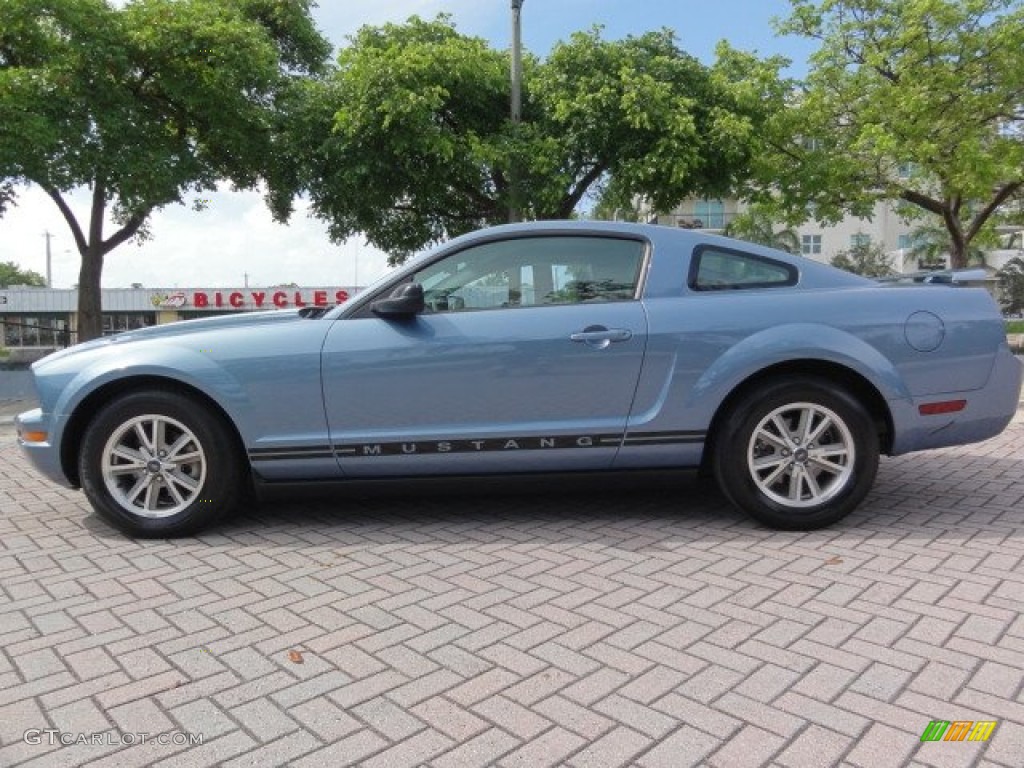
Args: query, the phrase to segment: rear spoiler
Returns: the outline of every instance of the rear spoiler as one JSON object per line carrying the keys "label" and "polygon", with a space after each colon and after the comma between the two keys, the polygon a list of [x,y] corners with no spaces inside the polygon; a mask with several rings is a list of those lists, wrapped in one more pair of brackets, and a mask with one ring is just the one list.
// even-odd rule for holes
{"label": "rear spoiler", "polygon": [[958,284],[982,281],[988,278],[987,272],[983,269],[977,268],[973,269],[952,269],[914,272],[875,278],[879,282],[887,283],[898,282],[933,283],[942,284]]}

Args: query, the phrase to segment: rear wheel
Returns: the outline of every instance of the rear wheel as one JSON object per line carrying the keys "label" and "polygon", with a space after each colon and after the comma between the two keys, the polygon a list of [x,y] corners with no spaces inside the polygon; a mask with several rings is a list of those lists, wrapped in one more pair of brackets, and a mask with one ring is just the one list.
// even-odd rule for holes
{"label": "rear wheel", "polygon": [[715,437],[714,470],[721,489],[732,502],[766,525],[780,529],[808,530],[830,525],[847,515],[865,498],[875,480],[879,457],[879,438],[871,417],[856,398],[818,378],[782,378],[747,394],[730,410]]}
{"label": "rear wheel", "polygon": [[152,390],[121,396],[102,409],[87,428],[80,456],[80,473],[83,489],[92,506],[104,519],[132,536],[164,538],[191,534],[213,523],[236,506],[244,489],[243,470],[235,445],[221,417],[202,403],[174,392]]}

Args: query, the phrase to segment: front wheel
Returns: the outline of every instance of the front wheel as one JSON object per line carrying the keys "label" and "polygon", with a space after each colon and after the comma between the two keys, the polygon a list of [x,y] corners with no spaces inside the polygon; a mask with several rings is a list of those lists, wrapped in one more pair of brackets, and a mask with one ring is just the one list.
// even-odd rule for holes
{"label": "front wheel", "polygon": [[208,526],[235,507],[243,490],[242,473],[238,453],[221,417],[199,402],[168,390],[152,390],[122,396],[101,410],[86,429],[79,465],[83,491],[98,514],[121,530],[136,537],[159,538],[188,535]]}
{"label": "front wheel", "polygon": [[865,498],[875,479],[879,458],[879,437],[871,417],[856,398],[822,380],[796,377],[778,380],[745,396],[730,410],[715,437],[713,461],[715,473],[722,491],[733,503],[770,527],[793,530],[809,530],[830,525],[850,513]]}

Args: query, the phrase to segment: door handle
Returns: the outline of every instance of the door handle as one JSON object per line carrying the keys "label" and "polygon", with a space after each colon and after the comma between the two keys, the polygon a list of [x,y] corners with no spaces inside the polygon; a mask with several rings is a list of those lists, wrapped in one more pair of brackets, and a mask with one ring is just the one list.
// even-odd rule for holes
{"label": "door handle", "polygon": [[603,326],[589,326],[581,331],[570,334],[570,341],[584,343],[602,349],[614,342],[624,342],[632,338],[632,332],[627,329],[609,329]]}

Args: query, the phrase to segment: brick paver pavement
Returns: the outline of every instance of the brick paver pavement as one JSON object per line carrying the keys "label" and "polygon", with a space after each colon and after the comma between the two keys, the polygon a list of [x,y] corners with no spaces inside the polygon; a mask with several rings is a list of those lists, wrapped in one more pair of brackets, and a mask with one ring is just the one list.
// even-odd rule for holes
{"label": "brick paver pavement", "polygon": [[[0,442],[0,766],[382,766],[723,766],[1020,766],[1024,759],[1024,425],[1019,420],[1002,437],[983,444],[883,461],[877,487],[861,510],[833,529],[805,534],[767,531],[728,507],[718,494],[682,479],[652,490],[606,490],[596,493],[348,499],[280,501],[193,540],[131,541],[99,522],[79,494],[53,488],[30,471],[6,431]],[[920,743],[919,736],[930,720],[998,720],[987,743]],[[202,734],[202,745],[142,743],[139,734]]]}

